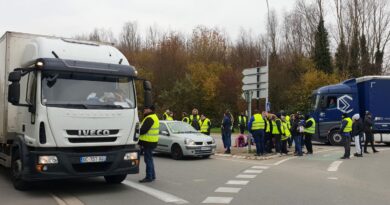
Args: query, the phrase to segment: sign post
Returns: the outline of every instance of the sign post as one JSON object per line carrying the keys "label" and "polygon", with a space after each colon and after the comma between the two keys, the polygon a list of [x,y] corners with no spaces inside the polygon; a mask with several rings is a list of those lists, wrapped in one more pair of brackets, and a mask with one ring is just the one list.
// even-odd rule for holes
{"label": "sign post", "polygon": [[[269,77],[268,70],[268,66],[261,66],[263,67],[248,68],[243,70],[242,73],[244,76],[242,81],[243,85],[242,89],[244,93],[244,97],[247,103],[248,109],[248,115],[247,119],[250,119],[252,115],[252,99],[256,99],[258,100],[262,98],[266,98],[265,109],[266,111],[270,111],[269,110],[270,105],[268,101],[268,81]],[[252,137],[250,133],[249,133],[247,141],[248,143],[248,153],[250,153],[251,149]],[[258,109],[258,104],[257,107]]]}

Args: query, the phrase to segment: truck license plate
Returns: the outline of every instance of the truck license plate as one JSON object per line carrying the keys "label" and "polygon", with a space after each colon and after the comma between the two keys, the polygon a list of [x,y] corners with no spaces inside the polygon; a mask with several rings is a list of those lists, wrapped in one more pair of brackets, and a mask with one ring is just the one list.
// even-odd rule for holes
{"label": "truck license plate", "polygon": [[85,157],[80,157],[80,162],[83,163],[89,163],[104,162],[108,159],[107,158],[106,156],[87,156]]}
{"label": "truck license plate", "polygon": [[204,151],[211,150],[211,147],[201,147],[201,150]]}

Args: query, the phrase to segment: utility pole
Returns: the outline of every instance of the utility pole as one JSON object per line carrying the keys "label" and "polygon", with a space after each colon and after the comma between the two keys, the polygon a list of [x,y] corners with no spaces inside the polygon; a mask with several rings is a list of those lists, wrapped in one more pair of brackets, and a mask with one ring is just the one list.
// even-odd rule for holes
{"label": "utility pole", "polygon": [[[268,74],[269,72],[269,37],[270,21],[269,4],[268,0],[266,0],[268,13],[267,12],[268,17],[268,21],[267,34],[267,38],[266,55],[267,57],[266,62],[266,66],[268,70]],[[268,94],[269,90],[268,88],[267,91],[267,96],[265,100],[265,111],[268,112],[270,111],[269,92]]]}

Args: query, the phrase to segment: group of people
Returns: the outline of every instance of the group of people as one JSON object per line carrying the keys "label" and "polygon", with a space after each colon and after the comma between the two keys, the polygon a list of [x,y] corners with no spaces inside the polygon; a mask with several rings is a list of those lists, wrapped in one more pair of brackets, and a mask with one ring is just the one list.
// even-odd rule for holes
{"label": "group of people", "polygon": [[364,121],[361,119],[359,114],[354,114],[351,119],[347,114],[342,114],[342,120],[341,124],[340,133],[342,135],[345,152],[341,159],[350,159],[350,148],[351,140],[353,137],[355,144],[356,151],[354,156],[359,157],[363,157],[363,147],[362,143],[365,134],[364,153],[368,154],[369,153],[367,149],[369,142],[373,152],[376,153],[379,151],[375,149],[374,142],[374,138],[372,130],[373,122],[371,113],[368,111],[366,111]]}
{"label": "group of people", "polygon": [[[182,113],[182,121],[189,124],[197,130],[204,134],[209,135],[210,135],[211,126],[211,122],[209,118],[204,114],[199,115],[199,112],[197,108],[194,108],[191,113],[191,115],[189,115],[185,112]],[[162,118],[162,120],[174,120],[173,117],[173,112],[168,109],[163,113]]]}
{"label": "group of people", "polygon": [[281,155],[289,153],[288,147],[290,149],[294,141],[295,147],[294,154],[297,156],[303,156],[302,148],[304,143],[307,151],[306,154],[313,154],[312,141],[312,137],[315,132],[316,125],[314,119],[309,116],[304,117],[300,112],[294,114],[288,115],[283,111],[279,113],[275,114],[267,112],[260,112],[259,110],[255,110],[248,122],[243,112],[238,117],[238,126],[242,135],[247,128],[252,137],[247,139],[253,139],[256,146],[256,156],[262,156],[262,155],[275,152]]}

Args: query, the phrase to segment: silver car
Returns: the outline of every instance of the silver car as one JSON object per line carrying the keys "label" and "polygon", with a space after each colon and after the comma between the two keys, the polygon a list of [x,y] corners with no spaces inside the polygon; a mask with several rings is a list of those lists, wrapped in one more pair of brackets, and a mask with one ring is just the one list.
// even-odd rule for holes
{"label": "silver car", "polygon": [[203,134],[196,130],[190,125],[187,123],[179,121],[160,121],[160,132],[158,144],[155,150],[156,152],[167,153],[171,154],[172,158],[177,160],[181,159],[185,156],[203,157],[207,158],[215,153],[216,145],[215,140],[211,137]]}

